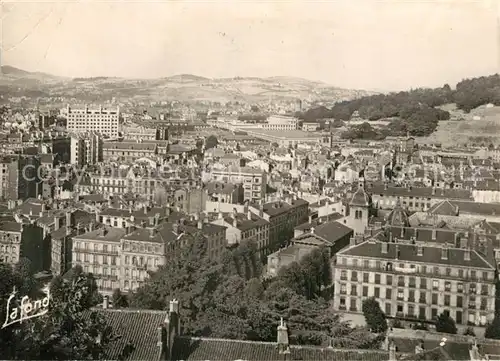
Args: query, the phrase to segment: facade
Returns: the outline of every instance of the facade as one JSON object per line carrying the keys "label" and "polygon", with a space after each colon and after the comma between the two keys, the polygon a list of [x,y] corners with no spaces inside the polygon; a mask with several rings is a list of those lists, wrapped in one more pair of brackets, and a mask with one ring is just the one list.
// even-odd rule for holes
{"label": "facade", "polygon": [[103,138],[97,133],[88,132],[86,133],[76,133],[71,136],[71,141],[70,162],[71,164],[81,168],[85,165],[92,165],[102,161],[103,159]]}
{"label": "facade", "polygon": [[225,169],[212,169],[209,175],[214,181],[229,183],[240,183],[243,185],[244,191],[243,195],[244,201],[257,202],[264,198],[265,198],[267,182],[267,176],[265,172],[257,169],[246,167],[229,167]]}
{"label": "facade", "polygon": [[155,158],[157,153],[157,145],[154,143],[143,143],[142,141],[132,142],[103,142],[103,160],[105,161],[133,162],[141,158]]}
{"label": "facade", "polygon": [[378,242],[370,239],[357,245],[353,237],[350,247],[338,253],[336,262],[334,310],[360,313],[363,300],[374,296],[387,316],[407,320],[433,321],[440,313],[447,312],[459,324],[483,325],[493,320],[495,296],[495,267],[491,264],[475,250],[464,248],[395,242]]}
{"label": "facade", "polygon": [[112,138],[118,138],[119,127],[120,111],[119,107],[112,109],[106,109],[101,106],[96,109],[90,109],[87,105],[82,109],[73,109],[68,105],[65,112],[65,115],[67,119],[67,131],[80,132],[94,131]]}

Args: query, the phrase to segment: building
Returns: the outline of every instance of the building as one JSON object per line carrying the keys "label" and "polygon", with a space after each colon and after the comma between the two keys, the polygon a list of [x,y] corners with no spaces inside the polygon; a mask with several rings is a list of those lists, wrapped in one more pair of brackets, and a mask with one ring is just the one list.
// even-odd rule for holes
{"label": "building", "polygon": [[491,264],[476,250],[466,247],[430,245],[424,242],[404,242],[392,238],[392,242],[378,241],[374,238],[357,244],[353,237],[350,247],[338,253],[336,262],[334,310],[339,311],[348,311],[352,313],[360,313],[363,300],[369,297],[375,297],[388,317],[411,321],[433,321],[443,312],[447,313],[460,325],[483,325],[493,320],[495,296],[495,265]]}
{"label": "building", "polygon": [[286,130],[298,130],[298,118],[288,116],[280,115],[272,115],[267,118],[267,123],[262,124],[262,129],[265,130],[283,131]]}
{"label": "building", "polygon": [[71,140],[70,163],[80,168],[86,165],[94,165],[103,160],[103,139],[98,133],[92,132],[85,133],[76,133],[71,136]]}
{"label": "building", "polygon": [[265,203],[261,201],[260,204],[254,204],[249,206],[249,210],[260,217],[269,222],[269,246],[265,253],[267,255],[277,250],[286,244],[289,240],[293,238],[294,232],[294,228],[300,224],[307,222],[308,218],[308,202],[302,199],[298,198],[294,195],[293,197],[282,197],[282,200]]}
{"label": "building", "polygon": [[231,203],[235,204],[237,203],[242,204],[244,201],[244,190],[241,184],[226,183],[213,181],[215,182],[208,182],[205,186],[205,190],[207,193],[209,202],[214,202]]}
{"label": "building", "polygon": [[258,202],[265,197],[267,185],[267,177],[266,173],[260,170],[248,167],[228,167],[224,169],[212,169],[208,175],[212,180],[227,183],[242,183],[244,191],[243,196],[244,201],[248,200],[250,202]]}
{"label": "building", "polygon": [[[36,198],[41,193],[40,172],[40,157],[31,155],[20,155],[16,157],[13,157],[7,167],[7,183],[6,181],[7,188],[5,195],[7,200],[24,200],[30,198]],[[5,169],[4,165],[2,168]]]}
{"label": "building", "polygon": [[157,152],[157,147],[156,143],[147,143],[140,141],[133,142],[127,141],[118,142],[116,141],[108,141],[103,143],[103,160],[106,162],[112,161],[125,162],[133,162],[141,158],[146,158],[155,159]]}
{"label": "building", "polygon": [[224,214],[220,212],[217,220],[212,221],[211,223],[226,227],[226,235],[227,245],[231,246],[239,244],[243,242],[252,242],[256,245],[259,252],[263,253],[267,250],[269,243],[269,222],[261,218],[254,214],[249,210],[245,213],[238,213],[235,208],[232,213]]}
{"label": "building", "polygon": [[118,138],[119,129],[120,111],[119,107],[112,109],[106,109],[101,106],[96,109],[90,109],[87,105],[82,109],[73,109],[68,105],[65,111],[65,115],[67,119],[67,131],[80,132],[94,131],[100,134],[105,135],[111,138]]}
{"label": "building", "polygon": [[23,257],[30,260],[32,269],[35,273],[44,270],[47,265],[48,261],[44,256],[47,250],[43,241],[43,230],[35,224],[25,224],[14,221],[5,221],[0,223],[0,261],[8,264],[15,265]]}

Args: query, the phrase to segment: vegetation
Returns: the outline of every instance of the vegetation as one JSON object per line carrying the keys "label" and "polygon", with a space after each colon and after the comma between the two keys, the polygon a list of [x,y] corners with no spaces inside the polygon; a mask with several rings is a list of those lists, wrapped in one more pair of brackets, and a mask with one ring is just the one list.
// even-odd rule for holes
{"label": "vegetation", "polygon": [[366,323],[372,332],[377,333],[382,333],[387,331],[388,327],[385,313],[381,309],[379,304],[375,298],[371,297],[363,301],[362,307],[362,311],[364,315]]}
{"label": "vegetation", "polygon": [[218,143],[218,140],[216,136],[212,135],[210,135],[205,141],[205,148],[208,149],[214,148],[217,147]]}
{"label": "vegetation", "polygon": [[128,301],[126,295],[122,294],[120,290],[121,289],[116,289],[113,291],[112,300],[113,308],[121,308],[128,307]]}
{"label": "vegetation", "polygon": [[452,334],[457,334],[457,328],[454,320],[450,317],[448,313],[442,312],[438,317],[436,321],[436,331],[439,332],[447,333]]}
{"label": "vegetation", "polygon": [[465,331],[464,330],[464,335],[468,336],[472,336],[475,337],[476,335],[474,329],[471,327],[467,327]]}
{"label": "vegetation", "polygon": [[327,301],[320,297],[322,286],[330,283],[330,269],[326,250],[318,250],[302,261],[285,268],[273,279],[261,280],[261,264],[255,244],[244,243],[223,255],[222,262],[211,261],[207,258],[206,243],[201,236],[192,238],[177,257],[152,274],[148,281],[133,294],[130,300],[131,306],[155,309],[164,309],[172,298],[179,298],[183,329],[183,333],[191,335],[265,341],[276,341],[276,328],[282,316],[289,326],[291,342],[298,344],[328,345],[331,339],[337,347],[347,347],[366,348],[377,347],[380,341],[363,328],[353,328],[338,315],[333,313]]}
{"label": "vegetation", "polygon": [[[69,279],[55,278],[50,287],[51,297],[48,313],[39,317],[26,320],[22,323],[17,323],[0,330],[0,342],[2,346],[2,359],[42,359],[46,360],[69,359],[106,359],[105,350],[108,345],[116,339],[112,329],[105,322],[101,315],[92,311],[89,317],[84,317],[84,311],[95,305],[95,281],[90,277],[76,270]],[[2,294],[0,309],[0,318],[5,320],[5,313],[7,309],[6,302],[13,288],[24,291],[31,295],[37,295],[39,286],[33,276],[23,273],[17,266],[14,270],[8,265],[0,263],[0,294]],[[18,291],[18,295],[25,294]]]}

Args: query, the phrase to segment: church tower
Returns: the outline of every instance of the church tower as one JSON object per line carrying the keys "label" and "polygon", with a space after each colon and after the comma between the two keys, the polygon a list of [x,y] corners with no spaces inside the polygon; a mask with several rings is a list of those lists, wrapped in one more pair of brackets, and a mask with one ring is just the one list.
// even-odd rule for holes
{"label": "church tower", "polygon": [[347,225],[354,230],[354,234],[364,234],[365,230],[368,226],[368,224],[372,202],[371,197],[365,190],[364,178],[359,180],[358,188],[352,197],[349,203],[349,214],[347,217]]}

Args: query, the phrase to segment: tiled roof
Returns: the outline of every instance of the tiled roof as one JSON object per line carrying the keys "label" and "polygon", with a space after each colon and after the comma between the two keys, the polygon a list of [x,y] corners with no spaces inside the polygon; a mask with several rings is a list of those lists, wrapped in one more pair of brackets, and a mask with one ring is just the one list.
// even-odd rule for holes
{"label": "tiled roof", "polygon": [[0,231],[5,232],[22,232],[22,224],[20,224],[16,222],[11,221],[7,221],[5,222],[1,222],[0,225]]}
{"label": "tiled roof", "polygon": [[[118,340],[114,341],[107,350],[109,359],[117,361],[125,346],[130,343],[132,345],[131,352],[124,360],[160,360],[160,348],[157,344],[158,338],[158,327],[163,325],[168,313],[164,311],[136,310],[126,309],[92,309],[102,314],[117,336],[120,336]],[[89,319],[91,314],[90,310],[84,312],[84,317]]]}
{"label": "tiled roof", "polygon": [[336,221],[328,222],[317,226],[314,231],[315,234],[328,241],[334,243],[340,239],[341,239],[353,232],[351,228],[346,226],[341,223]]}
{"label": "tiled roof", "polygon": [[464,256],[466,249],[448,248],[448,255],[447,259],[441,259],[441,247],[423,246],[423,252],[422,256],[417,255],[417,245],[397,243],[389,243],[387,253],[382,253],[382,242],[364,242],[339,252],[338,255],[344,255],[364,257],[377,259],[396,260],[403,262],[423,263],[427,264],[463,267],[470,267],[486,269],[494,269],[495,267],[489,263],[475,250],[470,250],[470,260],[465,260]]}
{"label": "tiled roof", "polygon": [[471,202],[463,201],[449,201],[454,205],[459,207],[459,214],[467,213],[465,214],[487,215],[500,215],[500,204],[488,203]]}
{"label": "tiled roof", "polygon": [[[265,361],[267,360],[272,361],[284,359],[280,354],[276,343],[266,342],[258,342],[220,339],[177,337],[174,343],[172,361],[189,360],[197,361],[208,360],[217,361],[252,360]],[[295,346],[291,345],[288,360],[333,360],[346,361],[350,360],[363,361],[380,361],[389,359],[389,353],[384,351],[374,350],[355,350],[326,348],[307,346]]]}
{"label": "tiled roof", "polygon": [[125,235],[126,229],[109,227],[105,229],[99,229],[79,235],[80,236],[75,237],[74,236],[75,240],[100,240],[108,242],[120,242],[121,238]]}
{"label": "tiled roof", "polygon": [[372,187],[367,190],[373,194],[380,194],[386,196],[401,196],[405,197],[412,196],[416,197],[433,198],[453,199],[468,200],[473,200],[471,192],[472,191],[460,189],[434,189],[430,187],[415,187],[411,188],[401,187],[397,187],[389,186],[385,189],[383,185],[376,185],[376,184]]}

